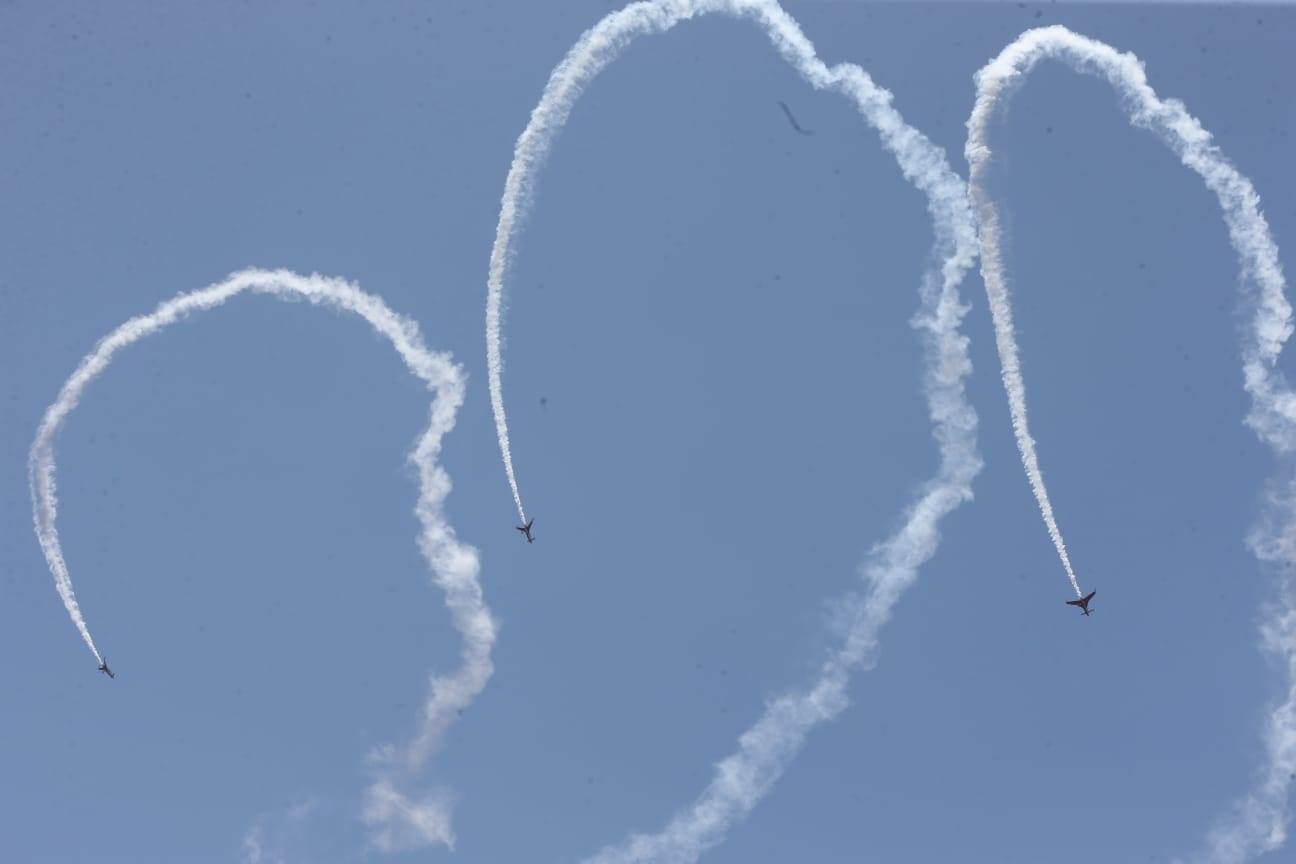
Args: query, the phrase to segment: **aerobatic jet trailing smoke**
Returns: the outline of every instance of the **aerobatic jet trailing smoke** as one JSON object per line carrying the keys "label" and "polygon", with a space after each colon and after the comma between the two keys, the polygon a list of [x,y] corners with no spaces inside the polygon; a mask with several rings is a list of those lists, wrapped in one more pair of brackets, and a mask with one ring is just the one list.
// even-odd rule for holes
{"label": "aerobatic jet trailing smoke", "polygon": [[[1294,326],[1278,252],[1255,190],[1181,101],[1158,97],[1139,58],[1056,25],[1026,31],[977,72],[964,152],[970,170],[965,183],[942,149],[904,119],[891,95],[857,64],[824,62],[796,21],[774,0],[644,0],[612,12],[584,32],[553,69],[517,142],[504,184],[486,281],[485,340],[489,398],[506,478],[520,522],[514,527],[530,545],[535,539],[517,478],[504,399],[502,312],[518,244],[548,158],[578,101],[591,83],[637,41],[709,15],[757,29],[808,86],[848,100],[925,204],[932,221],[932,255],[916,286],[920,307],[912,322],[922,346],[922,387],[939,466],[904,505],[895,531],[868,551],[853,591],[834,600],[830,650],[800,685],[771,699],[693,796],[670,813],[645,814],[657,827],[614,839],[626,826],[594,826],[588,842],[602,845],[585,860],[599,864],[696,861],[752,813],[794,761],[813,730],[846,709],[854,676],[878,663],[881,630],[938,547],[942,519],[972,497],[972,482],[983,467],[976,443],[978,417],[964,390],[971,367],[960,284],[977,263],[985,285],[1012,430],[1029,488],[1075,599],[1064,601],[1088,617],[1096,590],[1085,591],[1075,571],[1044,478],[1027,408],[1025,381],[1010,301],[1001,204],[988,191],[995,156],[990,144],[992,121],[1041,60],[1053,60],[1108,82],[1133,126],[1152,132],[1214,193],[1239,264],[1242,302],[1248,318],[1241,340],[1242,383],[1251,405],[1246,421],[1283,465],[1249,543],[1258,560],[1280,564],[1278,601],[1265,609],[1261,629],[1264,645],[1286,677],[1281,696],[1269,710],[1262,743],[1264,756],[1252,790],[1212,826],[1193,862],[1240,864],[1284,847],[1291,818],[1290,785],[1296,774],[1296,531],[1296,397],[1277,364]],[[408,457],[418,476],[417,541],[461,643],[458,669],[432,677],[410,741],[380,748],[358,809],[375,847],[389,853],[455,843],[450,793],[419,787],[418,776],[452,724],[492,678],[498,626],[483,598],[478,551],[460,541],[443,513],[450,480],[436,461],[465,397],[466,374],[448,355],[428,350],[416,324],[390,310],[381,299],[339,279],[249,268],[208,287],[177,296],[109,332],[81,361],[45,413],[29,452],[28,473],[36,535],[66,611],[105,677],[116,679],[81,613],[59,535],[55,441],[83,395],[123,349],[193,314],[212,310],[243,293],[298,299],[358,315],[393,346],[407,368],[432,394],[428,424]],[[784,101],[777,102],[794,131],[809,137]],[[111,690],[122,695],[137,680],[127,661],[127,677]],[[1117,607],[1119,595],[1105,592],[1104,611]],[[1083,626],[1108,624],[1106,611]]]}
{"label": "aerobatic jet trailing smoke", "polygon": [[342,280],[277,271],[244,270],[222,282],[163,302],[153,313],[132,318],[110,333],[83,359],[46,412],[29,456],[29,471],[37,534],[66,609],[105,674],[113,675],[97,649],[76,600],[57,530],[54,439],[88,386],[106,370],[119,351],[193,314],[210,310],[245,292],[288,298],[297,298],[356,314],[392,344],[408,369],[434,393],[428,427],[409,456],[418,473],[420,490],[415,512],[422,528],[419,542],[436,584],[443,590],[452,621],[463,641],[461,666],[454,674],[434,677],[420,713],[421,723],[413,740],[403,746],[382,748],[378,774],[365,796],[363,818],[372,828],[375,845],[393,851],[437,843],[451,845],[453,840],[447,800],[440,794],[413,799],[400,789],[405,778],[423,766],[446,729],[482,690],[493,671],[491,654],[497,627],[482,597],[477,551],[459,542],[442,509],[449,482],[435,461],[464,397],[464,374],[446,355],[427,350],[416,324],[394,313],[379,299]]}

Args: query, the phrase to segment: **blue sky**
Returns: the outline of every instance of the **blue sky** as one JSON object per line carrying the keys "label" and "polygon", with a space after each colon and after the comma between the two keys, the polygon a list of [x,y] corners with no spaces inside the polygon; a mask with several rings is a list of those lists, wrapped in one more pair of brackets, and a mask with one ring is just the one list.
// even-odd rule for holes
{"label": "blue sky", "polygon": [[[520,543],[490,421],[482,332],[486,264],[512,147],[554,63],[611,4],[298,4],[159,8],[15,2],[0,11],[0,357],[0,654],[7,659],[0,736],[0,858],[65,861],[238,861],[251,833],[269,861],[574,860],[665,820],[695,797],[769,696],[803,681],[826,650],[825,610],[935,465],[910,318],[932,231],[922,202],[844,99],[808,89],[749,24],[705,19],[635,44],[585,95],[553,152],[509,285],[505,380],[519,479],[536,523],[536,545]],[[1273,459],[1243,424],[1235,260],[1214,199],[1153,136],[1129,128],[1106,84],[1042,65],[993,131],[1033,430],[1062,528],[1097,612],[1085,621],[1060,605],[1069,593],[1016,458],[980,276],[964,282],[982,457],[975,498],[944,521],[944,542],[885,630],[879,666],[854,680],[851,708],[820,730],[770,795],[708,861],[1146,861],[1188,853],[1247,786],[1261,758],[1259,729],[1280,681],[1258,652],[1256,622],[1273,583],[1244,546]],[[468,399],[444,448],[450,522],[481,554],[486,598],[502,623],[494,679],[445,740],[421,782],[454,792],[457,848],[383,857],[368,847],[358,813],[371,748],[410,736],[430,671],[452,669],[459,645],[415,546],[414,480],[404,455],[426,421],[427,393],[358,319],[251,296],[132,347],[91,389],[59,440],[61,533],[84,612],[120,678],[102,680],[59,604],[31,529],[24,460],[43,409],[93,342],[130,316],[251,264],[348,277],[420,323],[429,346],[450,351],[469,373]],[[856,61],[892,92],[904,117],[946,150],[959,174],[974,72],[1027,26],[1057,22],[1140,55],[1161,95],[1182,98],[1256,187],[1280,249],[1296,244],[1291,41],[1296,14],[1283,7],[786,4],[827,62]],[[796,135],[776,102],[781,99],[813,136]]]}

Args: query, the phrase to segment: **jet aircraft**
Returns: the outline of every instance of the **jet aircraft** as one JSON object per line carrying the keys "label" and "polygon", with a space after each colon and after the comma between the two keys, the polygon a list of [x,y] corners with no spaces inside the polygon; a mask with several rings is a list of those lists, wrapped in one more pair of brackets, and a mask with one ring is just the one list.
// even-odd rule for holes
{"label": "jet aircraft", "polygon": [[98,670],[106,674],[110,678],[115,679],[115,674],[109,667],[105,657],[98,667]]}
{"label": "jet aircraft", "polygon": [[1066,601],[1066,604],[1075,606],[1081,609],[1083,615],[1088,616],[1092,613],[1087,606],[1096,593],[1096,591],[1092,591],[1087,595],[1077,600]]}
{"label": "jet aircraft", "polygon": [[534,517],[523,526],[515,526],[515,529],[523,533],[528,543],[533,543],[534,539],[532,533],[532,528],[534,521]]}

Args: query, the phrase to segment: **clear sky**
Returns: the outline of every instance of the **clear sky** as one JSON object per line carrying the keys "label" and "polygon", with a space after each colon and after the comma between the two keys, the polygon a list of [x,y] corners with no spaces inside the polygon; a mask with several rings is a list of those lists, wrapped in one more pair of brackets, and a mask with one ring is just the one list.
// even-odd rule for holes
{"label": "clear sky", "polygon": [[[536,524],[536,544],[520,542],[491,424],[482,333],[486,267],[511,150],[555,62],[613,3],[58,4],[21,0],[0,6],[0,649],[0,860],[75,862],[573,861],[664,821],[696,796],[769,697],[806,679],[826,650],[825,611],[935,466],[910,319],[932,232],[923,201],[842,97],[810,91],[750,24],[708,18],[638,42],[584,95],[554,151],[509,285],[505,381],[518,477]],[[706,858],[714,862],[1160,862],[1190,851],[1249,785],[1261,757],[1260,728],[1281,681],[1259,652],[1256,621],[1274,586],[1244,546],[1273,459],[1247,427],[1238,358],[1237,264],[1214,197],[1152,135],[1130,129],[1107,84],[1044,64],[992,131],[1032,424],[1057,514],[1096,614],[1080,619],[1017,460],[980,276],[965,281],[982,470],[973,501],[945,519],[943,543],[884,631],[879,666],[854,679],[850,709],[818,731],[769,797]],[[420,323],[429,346],[450,351],[469,373],[468,397],[444,450],[450,522],[481,553],[485,596],[502,624],[493,680],[450,732],[418,783],[454,794],[456,849],[380,856],[358,818],[370,749],[412,735],[430,671],[454,669],[459,644],[415,545],[415,482],[404,456],[426,422],[427,394],[361,321],[304,305],[248,296],[129,349],[90,390],[59,440],[60,529],[83,611],[119,678],[104,680],[65,616],[32,533],[25,458],[42,413],[82,355],[124,319],[253,264],[348,277]],[[826,62],[859,62],[964,176],[963,142],[975,71],[1027,27],[1056,22],[1140,55],[1160,95],[1182,98],[1257,189],[1280,250],[1295,249],[1296,9],[1278,6],[786,3]]]}

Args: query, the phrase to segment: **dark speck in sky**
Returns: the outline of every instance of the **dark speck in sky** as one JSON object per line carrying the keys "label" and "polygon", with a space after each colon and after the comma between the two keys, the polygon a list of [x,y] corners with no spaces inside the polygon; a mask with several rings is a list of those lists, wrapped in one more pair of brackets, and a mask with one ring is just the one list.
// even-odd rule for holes
{"label": "dark speck in sky", "polygon": [[813,134],[811,130],[807,130],[801,126],[793,115],[786,103],[778,100],[778,104],[782,110],[790,124],[796,132],[802,135],[809,135]]}

